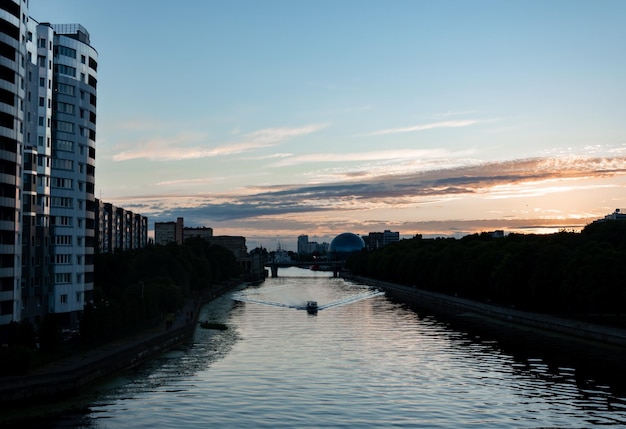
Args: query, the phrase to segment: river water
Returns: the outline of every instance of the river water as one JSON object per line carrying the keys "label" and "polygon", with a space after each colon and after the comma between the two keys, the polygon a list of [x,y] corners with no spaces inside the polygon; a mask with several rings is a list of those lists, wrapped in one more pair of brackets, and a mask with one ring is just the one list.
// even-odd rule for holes
{"label": "river water", "polygon": [[[261,286],[235,291],[204,306],[199,319],[228,325],[228,330],[197,329],[190,345],[168,352],[137,369],[96,386],[74,402],[82,403],[80,410],[41,420],[34,426],[73,428],[362,428],[383,427],[406,428],[538,428],[572,428],[626,425],[626,395],[619,385],[583,374],[570,359],[547,358],[527,345],[521,354],[487,332],[463,328],[425,313],[418,313],[362,285],[295,268],[279,270],[279,278],[266,280]],[[316,316],[295,308],[314,298],[322,308]]]}

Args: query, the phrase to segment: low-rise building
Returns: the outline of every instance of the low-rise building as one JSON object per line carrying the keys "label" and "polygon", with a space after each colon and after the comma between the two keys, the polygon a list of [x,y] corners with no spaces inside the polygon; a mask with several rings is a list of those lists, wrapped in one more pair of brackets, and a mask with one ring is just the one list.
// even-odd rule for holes
{"label": "low-rise building", "polygon": [[325,242],[321,243],[314,241],[309,241],[308,235],[299,235],[297,242],[297,250],[298,254],[303,255],[308,255],[316,253],[323,254],[328,253],[329,244]]}
{"label": "low-rise building", "polygon": [[241,236],[213,236],[208,238],[204,238],[213,245],[218,245],[223,247],[231,251],[238,260],[239,260],[248,256],[245,237]]}
{"label": "low-rise building", "polygon": [[626,214],[621,212],[621,211],[618,207],[614,212],[604,217],[604,220],[626,220]]}
{"label": "low-rise building", "polygon": [[155,227],[154,231],[155,235],[155,244],[161,245],[165,245],[171,242],[174,242],[178,244],[182,244],[184,240],[183,233],[184,225],[184,221],[182,217],[178,217],[175,223],[174,221],[166,222],[155,222]]}
{"label": "low-rise building", "polygon": [[155,244],[161,245],[165,245],[171,242],[175,242],[181,245],[186,239],[193,238],[201,238],[215,245],[219,245],[228,249],[239,259],[247,257],[247,249],[244,236],[214,236],[212,227],[184,227],[184,218],[180,217],[174,222],[155,222]]}
{"label": "low-rise building", "polygon": [[385,230],[382,232],[370,232],[367,237],[362,237],[366,243],[366,247],[370,250],[374,250],[387,245],[391,243],[399,241],[399,232],[393,232],[389,230]]}
{"label": "low-rise building", "polygon": [[197,227],[193,228],[189,227],[185,227],[183,230],[183,241],[189,238],[202,238],[208,240],[213,237],[213,229],[209,227]]}

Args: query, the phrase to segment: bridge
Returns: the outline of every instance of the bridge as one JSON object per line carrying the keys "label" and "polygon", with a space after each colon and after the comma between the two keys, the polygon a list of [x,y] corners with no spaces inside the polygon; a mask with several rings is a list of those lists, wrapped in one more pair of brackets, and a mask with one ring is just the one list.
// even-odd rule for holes
{"label": "bridge", "polygon": [[278,277],[278,268],[297,267],[305,268],[306,267],[319,266],[319,271],[333,271],[333,277],[338,277],[339,273],[345,264],[345,261],[307,261],[303,262],[297,261],[282,261],[278,262],[274,261],[268,261],[263,265],[270,268],[271,275],[272,279]]}

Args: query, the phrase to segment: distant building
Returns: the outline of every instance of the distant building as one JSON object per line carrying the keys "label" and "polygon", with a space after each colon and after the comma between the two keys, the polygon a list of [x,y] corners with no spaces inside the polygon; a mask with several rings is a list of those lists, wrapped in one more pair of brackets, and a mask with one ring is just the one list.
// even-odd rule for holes
{"label": "distant building", "polygon": [[317,253],[324,254],[328,252],[329,244],[324,242],[324,243],[313,242],[309,242],[308,235],[299,235],[297,243],[297,253],[302,255],[309,254]]}
{"label": "distant building", "polygon": [[148,218],[116,206],[110,203],[105,203],[96,198],[96,224],[95,239],[100,253],[111,253],[117,250],[127,250],[141,248],[145,247],[148,242]]}
{"label": "distant building", "polygon": [[202,238],[208,240],[213,237],[213,229],[209,227],[203,227],[189,228],[185,227],[183,230],[183,241],[189,238]]}
{"label": "distant building", "polygon": [[329,243],[325,242],[320,243],[316,242],[311,242],[314,246],[314,248],[311,253],[315,253],[316,252],[321,254],[325,254],[328,253],[330,245]]}
{"label": "distant building", "polygon": [[165,245],[171,242],[174,242],[178,244],[182,244],[184,239],[183,236],[183,218],[179,217],[176,222],[155,222],[155,244],[160,245]]}
{"label": "distant building", "polygon": [[161,245],[165,245],[171,242],[182,244],[187,238],[201,238],[215,245],[219,245],[228,249],[233,253],[238,260],[248,257],[245,237],[239,236],[213,236],[213,228],[205,227],[184,227],[184,218],[180,217],[174,222],[155,222],[155,244]]}
{"label": "distant building", "polygon": [[393,232],[389,230],[384,230],[384,232],[370,232],[367,237],[363,237],[367,247],[370,251],[387,245],[391,243],[399,241],[399,232]]}
{"label": "distant building", "polygon": [[245,237],[241,236],[213,236],[205,239],[213,245],[218,245],[228,249],[233,253],[238,260],[242,259],[248,256],[247,253],[246,241]]}
{"label": "distant building", "polygon": [[309,242],[308,235],[299,235],[297,241],[297,250],[298,254],[306,254],[310,253],[309,250]]}
{"label": "distant building", "polygon": [[202,238],[207,239],[213,237],[213,229],[206,227],[184,227],[184,219],[180,217],[174,222],[155,222],[155,244],[164,245],[173,242],[181,244],[188,238]]}
{"label": "distant building", "polygon": [[281,248],[279,247],[274,253],[273,251],[273,256],[272,261],[279,264],[292,262],[292,259],[289,253]]}
{"label": "distant building", "polygon": [[365,243],[361,236],[352,233],[346,232],[341,234],[340,234],[333,239],[330,244],[329,251],[334,257],[343,257],[351,253],[359,251],[365,248]]}
{"label": "distant building", "polygon": [[619,208],[616,208],[614,212],[610,214],[605,216],[603,220],[607,221],[612,220],[626,220],[626,214],[622,213],[621,212]]}

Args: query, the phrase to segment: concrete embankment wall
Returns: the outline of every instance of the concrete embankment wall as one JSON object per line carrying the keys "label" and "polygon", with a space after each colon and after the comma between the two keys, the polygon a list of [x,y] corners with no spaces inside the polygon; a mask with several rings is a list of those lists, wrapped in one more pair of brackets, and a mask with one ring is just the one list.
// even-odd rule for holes
{"label": "concrete embankment wall", "polygon": [[559,333],[571,336],[600,342],[617,346],[626,347],[626,330],[589,323],[534,313],[525,312],[509,308],[497,306],[420,289],[413,287],[378,281],[373,279],[353,275],[354,280],[377,287],[385,291],[391,297],[416,307],[429,308],[452,314],[457,314],[466,312],[476,313],[487,317],[521,325],[529,326],[540,329]]}
{"label": "concrete embankment wall", "polygon": [[188,310],[193,310],[193,318],[187,322],[182,316],[169,330],[163,329],[141,337],[104,346],[98,349],[90,350],[79,356],[72,356],[69,361],[61,362],[58,366],[51,368],[45,368],[37,373],[24,376],[4,377],[0,378],[0,403],[30,400],[34,398],[54,398],[60,395],[69,395],[77,392],[83,387],[97,380],[107,376],[135,366],[142,362],[184,342],[191,338],[195,329],[199,312],[201,306],[214,298],[223,294],[238,286],[238,282],[233,283],[229,282],[218,289],[212,291],[207,295],[189,302],[183,314]]}
{"label": "concrete embankment wall", "polygon": [[134,366],[145,360],[174,346],[183,342],[191,336],[195,325],[191,323],[188,325],[158,333],[139,342],[132,342],[109,349],[105,352],[92,354],[93,356],[86,355],[84,360],[58,371],[43,372],[39,374],[3,378],[0,383],[0,403],[15,401],[22,401],[34,398],[53,398],[78,392],[80,388],[100,378]]}

